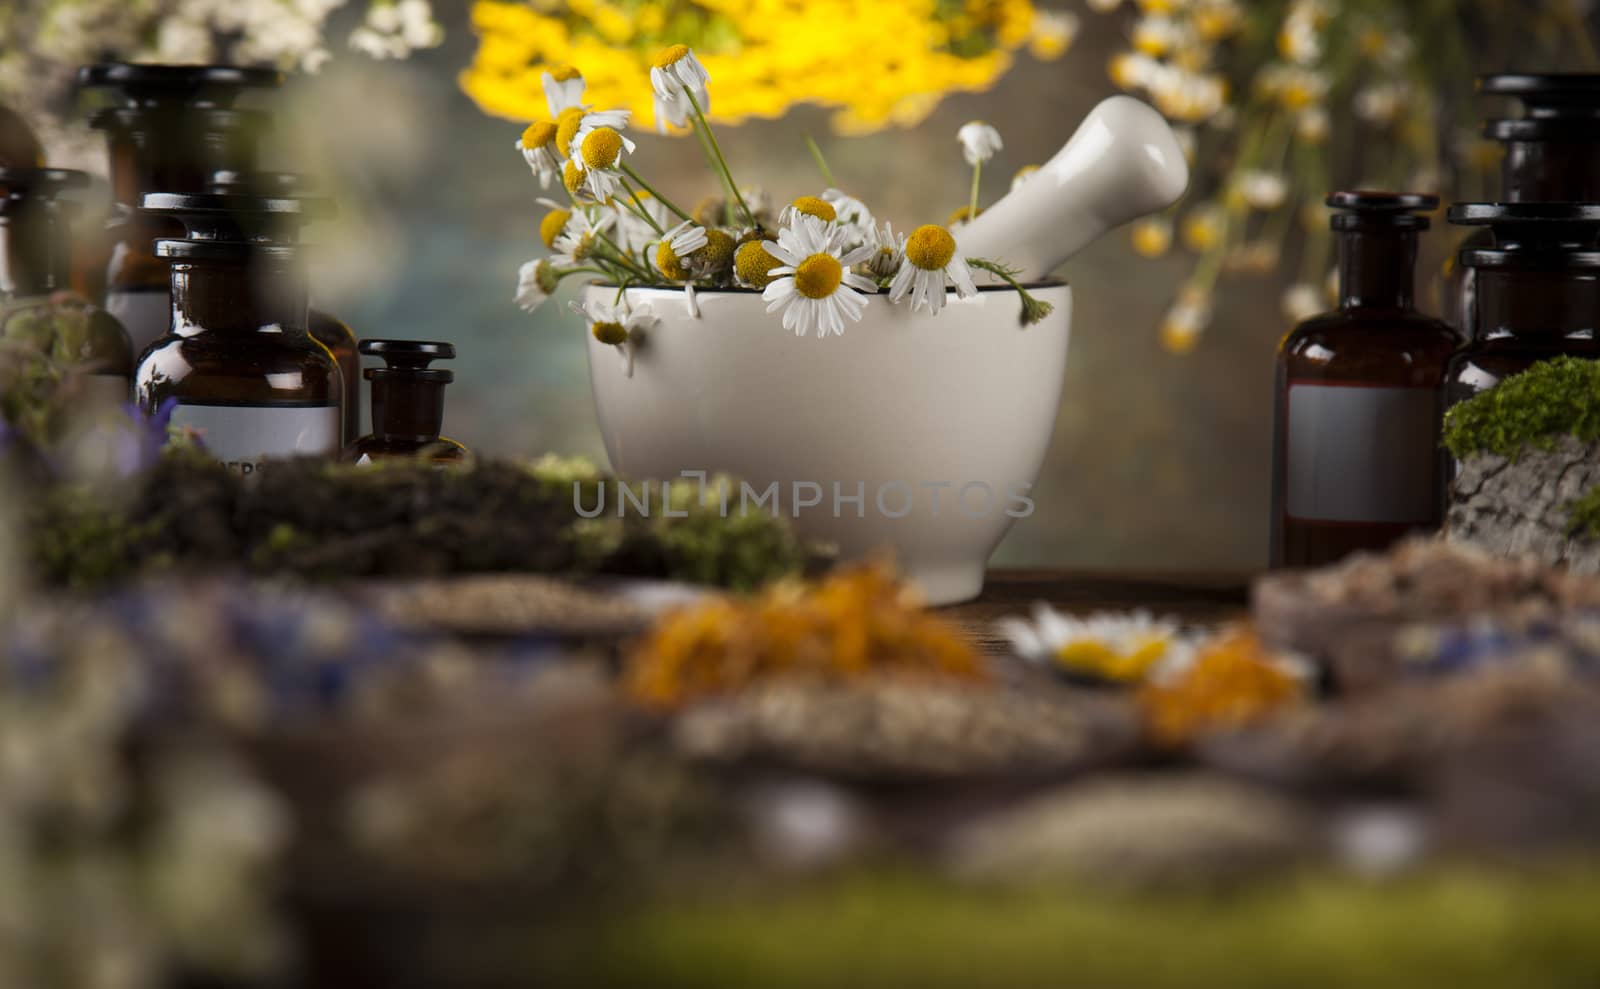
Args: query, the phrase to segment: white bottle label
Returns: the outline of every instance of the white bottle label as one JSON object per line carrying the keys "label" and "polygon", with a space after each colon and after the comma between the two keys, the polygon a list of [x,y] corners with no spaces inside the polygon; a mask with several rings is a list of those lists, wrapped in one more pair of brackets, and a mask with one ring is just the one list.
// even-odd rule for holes
{"label": "white bottle label", "polygon": [[112,290],[107,293],[105,310],[120,321],[128,334],[136,360],[153,343],[168,333],[172,322],[172,306],[169,292],[164,290],[146,291],[124,291]]}
{"label": "white bottle label", "polygon": [[229,468],[247,475],[260,470],[262,459],[298,456],[330,456],[338,451],[341,420],[337,405],[291,406],[212,405],[182,403],[174,409],[170,424],[196,430],[209,453]]}
{"label": "white bottle label", "polygon": [[1437,394],[1433,389],[1290,383],[1286,413],[1286,514],[1297,520],[1403,524],[1428,522],[1436,516],[1437,439],[1436,434]]}

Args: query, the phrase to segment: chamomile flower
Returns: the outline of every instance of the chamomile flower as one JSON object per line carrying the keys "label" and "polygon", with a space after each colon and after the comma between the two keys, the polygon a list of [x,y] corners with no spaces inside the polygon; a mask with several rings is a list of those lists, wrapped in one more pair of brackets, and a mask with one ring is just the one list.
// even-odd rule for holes
{"label": "chamomile flower", "polygon": [[1281,307],[1286,317],[1294,323],[1302,322],[1323,311],[1319,291],[1315,285],[1301,282],[1290,286],[1284,293],[1281,300]]}
{"label": "chamomile flower", "polygon": [[698,318],[700,314],[693,283],[695,276],[689,260],[696,252],[707,246],[709,239],[707,229],[690,221],[684,221],[665,233],[657,246],[655,254],[655,266],[667,278],[685,283],[685,310],[693,318]]}
{"label": "chamomile flower", "polygon": [[782,266],[782,261],[768,253],[761,240],[755,239],[739,244],[736,249],[734,266],[736,283],[747,288],[764,289],[775,280],[774,269]]}
{"label": "chamomile flower", "polygon": [[860,200],[836,188],[826,189],[820,198],[834,208],[837,222],[851,229],[861,239],[868,237],[874,229],[875,221],[868,207]]}
{"label": "chamomile flower", "polygon": [[573,66],[557,66],[542,73],[541,80],[549,111],[552,119],[568,108],[581,108],[585,87],[585,82],[580,72]]}
{"label": "chamomile flower", "polygon": [[1000,135],[994,127],[982,121],[972,121],[959,128],[957,138],[962,147],[964,157],[969,166],[977,166],[990,160],[1003,146]]}
{"label": "chamomile flower", "polygon": [[996,626],[1020,658],[1076,679],[1115,684],[1133,684],[1158,676],[1170,676],[1192,664],[1196,647],[1173,619],[1156,618],[1144,610],[1124,614],[1098,613],[1082,619],[1061,614],[1041,602],[1033,607],[1033,621],[1015,617],[1001,619]]}
{"label": "chamomile flower", "polygon": [[600,111],[591,111],[583,107],[569,107],[555,116],[557,130],[554,148],[557,156],[575,161],[581,168],[582,160],[580,153],[582,138],[598,127],[608,127],[619,132],[626,128],[631,118],[631,111],[619,109]]}
{"label": "chamomile flower", "polygon": [[889,288],[889,301],[897,303],[910,295],[913,311],[925,306],[936,316],[945,302],[947,281],[953,283],[959,296],[966,299],[977,293],[966,259],[959,253],[954,237],[943,226],[925,225],[915,229],[904,244],[904,259]]}
{"label": "chamomile flower", "polygon": [[590,300],[571,304],[572,310],[586,320],[590,333],[601,343],[616,348],[623,362],[625,376],[632,377],[635,351],[644,344],[647,334],[660,323],[649,303],[631,306],[624,302],[617,305],[611,305],[601,301]]}
{"label": "chamomile flower", "polygon": [[1288,188],[1286,177],[1280,173],[1259,169],[1247,169],[1238,175],[1235,188],[1238,197],[1251,208],[1260,211],[1272,211],[1282,206],[1287,196]]}
{"label": "chamomile flower", "polygon": [[615,223],[614,215],[601,213],[591,207],[587,210],[579,210],[571,214],[559,235],[552,244],[553,253],[550,260],[559,267],[568,268],[581,266],[593,256],[601,237],[605,235]]}
{"label": "chamomile flower", "polygon": [[549,121],[536,121],[528,126],[522,133],[515,145],[543,188],[548,188],[551,180],[560,176],[562,168],[561,160],[555,151],[556,125]]}
{"label": "chamomile flower", "polygon": [[608,203],[621,188],[625,177],[620,167],[623,157],[634,152],[636,144],[621,132],[620,126],[588,123],[588,118],[600,115],[588,115],[571,143],[571,160],[583,168],[585,185],[592,196],[601,203]]}
{"label": "chamomile flower", "polygon": [[841,249],[848,231],[806,215],[779,230],[777,242],[763,242],[765,251],[783,263],[769,272],[774,279],[762,293],[769,313],[782,310],[782,327],[804,337],[814,329],[820,339],[831,333],[843,335],[845,319],[858,322],[869,300],[862,293],[876,293],[876,284],[849,269],[870,256],[873,248],[866,245],[844,254]]}
{"label": "chamomile flower", "polygon": [[658,129],[663,131],[668,123],[678,127],[688,126],[694,103],[704,112],[709,112],[710,102],[707,87],[709,75],[688,46],[677,44],[663,49],[654,60],[650,73],[654,99],[654,110]]}
{"label": "chamomile flower", "polygon": [[513,301],[526,312],[534,312],[553,294],[559,282],[559,276],[554,265],[546,257],[527,261],[519,267],[517,288]]}
{"label": "chamomile flower", "polygon": [[892,277],[900,268],[904,261],[906,237],[902,234],[897,235],[893,230],[891,223],[885,222],[881,229],[872,230],[868,242],[874,252],[857,267],[863,274],[878,280]]}
{"label": "chamomile flower", "polygon": [[835,206],[824,197],[810,196],[801,196],[790,203],[779,213],[779,224],[786,226],[792,225],[801,217],[811,217],[825,224],[833,224],[838,218],[838,212]]}

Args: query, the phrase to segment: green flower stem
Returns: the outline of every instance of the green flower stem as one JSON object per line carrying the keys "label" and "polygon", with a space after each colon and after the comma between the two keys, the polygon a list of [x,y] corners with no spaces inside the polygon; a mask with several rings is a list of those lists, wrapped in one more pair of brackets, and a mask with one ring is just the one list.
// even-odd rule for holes
{"label": "green flower stem", "polygon": [[831,188],[836,188],[837,184],[820,147],[812,136],[806,135],[805,142],[827,186]]}
{"label": "green flower stem", "polygon": [[625,175],[660,202],[672,213],[685,221],[694,222],[692,217],[653,187],[629,165],[621,162],[620,168]]}
{"label": "green flower stem", "polygon": [[999,262],[976,258],[968,258],[967,263],[971,266],[989,272],[1008,284],[1017,292],[1022,304],[1019,322],[1024,327],[1037,323],[1050,315],[1054,309],[1053,304],[1039,300],[1028,292],[1015,278],[1015,270]]}
{"label": "green flower stem", "polygon": [[643,278],[648,281],[654,281],[653,276],[639,265],[605,234],[596,231],[596,239],[611,252],[610,256],[602,255],[605,259],[626,269],[632,273]]}
{"label": "green flower stem", "polygon": [[627,190],[632,201],[631,207],[634,213],[646,222],[657,234],[664,235],[665,231],[654,219],[643,206],[638,194],[625,177],[622,181],[623,187]]}
{"label": "green flower stem", "polygon": [[977,212],[979,197],[982,160],[980,159],[974,163],[967,222],[973,222],[977,217]]}
{"label": "green flower stem", "polygon": [[732,197],[736,201],[748,224],[754,228],[757,224],[755,218],[735,183],[715,135],[705,117],[693,93],[686,90],[685,94],[689,101],[694,115],[697,130],[702,130],[714,157],[716,163]]}
{"label": "green flower stem", "polygon": [[707,138],[704,128],[693,126],[691,128],[707,164],[715,175],[724,192],[722,214],[722,221],[725,225],[732,226],[736,220],[732,186],[718,164],[715,152]]}

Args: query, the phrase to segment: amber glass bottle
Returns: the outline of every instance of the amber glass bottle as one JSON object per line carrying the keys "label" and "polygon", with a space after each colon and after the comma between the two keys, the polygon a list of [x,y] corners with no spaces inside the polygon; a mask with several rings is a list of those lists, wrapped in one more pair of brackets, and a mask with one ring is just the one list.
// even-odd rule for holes
{"label": "amber glass bottle", "polygon": [[1430,225],[1423,213],[1438,208],[1437,197],[1369,192],[1342,192],[1328,198],[1339,243],[1340,308],[1301,323],[1282,342],[1277,359],[1272,554],[1274,566],[1302,567],[1321,565],[1362,549],[1381,549],[1411,531],[1436,529],[1442,514],[1441,457],[1438,450],[1439,388],[1446,362],[1459,340],[1448,325],[1419,313],[1414,307],[1414,272],[1418,234]]}
{"label": "amber glass bottle", "polygon": [[297,247],[250,241],[240,231],[268,226],[304,209],[302,200],[239,196],[150,194],[141,205],[151,215],[176,218],[187,230],[184,239],[159,239],[154,252],[169,263],[173,304],[171,332],[145,352],[134,377],[140,407],[152,412],[169,398],[177,401],[171,422],[197,430],[209,452],[229,467],[250,474],[259,469],[264,458],[304,455],[335,456],[339,450],[342,392],[338,366],[327,348],[311,338],[307,330],[307,292],[302,260]]}
{"label": "amber glass bottle", "polygon": [[0,340],[35,346],[59,363],[82,366],[88,373],[82,381],[99,398],[127,403],[134,360],[127,333],[116,319],[69,290],[71,246],[70,229],[74,204],[59,198],[64,191],[88,186],[88,176],[82,172],[40,168],[0,168]]}
{"label": "amber glass bottle", "polygon": [[[1476,87],[1482,95],[1512,98],[1522,105],[1522,117],[1487,120],[1483,135],[1504,145],[1500,200],[1509,203],[1600,203],[1600,75],[1583,74],[1561,75],[1500,74],[1481,77]],[[1445,294],[1447,320],[1465,333],[1472,332],[1476,273],[1460,264],[1457,257],[1451,261]],[[1468,251],[1493,248],[1493,237],[1488,231],[1477,230],[1463,242],[1460,249]]]}
{"label": "amber glass bottle", "polygon": [[182,237],[181,228],[165,218],[139,213],[142,196],[152,192],[204,193],[212,174],[219,169],[249,170],[255,168],[260,137],[271,121],[264,111],[235,108],[234,103],[245,91],[278,87],[284,77],[277,71],[219,66],[184,66],[105,63],[82,68],[77,79],[80,89],[109,90],[117,101],[91,114],[89,124],[106,133],[114,207],[107,231],[110,252],[105,264],[104,305],[126,325],[137,353],[165,333],[172,314],[167,265],[150,250],[155,239]]}
{"label": "amber glass bottle", "polygon": [[445,388],[453,379],[453,372],[428,366],[435,360],[455,358],[454,345],[441,342],[393,340],[364,340],[360,345],[361,354],[383,358],[386,366],[365,369],[364,375],[370,383],[373,431],[346,449],[344,459],[357,463],[370,463],[387,459],[426,459],[438,465],[459,465],[470,459],[469,451],[459,442],[441,436]]}
{"label": "amber glass bottle", "polygon": [[1506,376],[1525,370],[1536,362],[1563,355],[1600,358],[1600,342],[1595,337],[1600,318],[1600,250],[1594,246],[1600,235],[1600,205],[1545,203],[1458,204],[1449,211],[1452,223],[1487,228],[1489,246],[1461,251],[1460,264],[1475,273],[1477,296],[1471,338],[1450,360],[1446,373],[1445,396],[1447,407],[1495,386]]}
{"label": "amber glass bottle", "polygon": [[[357,337],[349,325],[335,316],[312,305],[309,311],[309,331],[312,337],[327,346],[339,365],[343,381],[344,406],[342,434],[342,444],[353,442],[360,434],[360,404],[361,360],[357,348]],[[284,197],[301,197],[314,190],[314,184],[308,177],[298,173],[278,172],[258,172],[248,173],[224,170],[213,174],[210,191],[222,194],[239,194]],[[299,222],[285,224],[280,231],[268,231],[269,236],[281,237],[284,244],[298,245],[301,231]]]}

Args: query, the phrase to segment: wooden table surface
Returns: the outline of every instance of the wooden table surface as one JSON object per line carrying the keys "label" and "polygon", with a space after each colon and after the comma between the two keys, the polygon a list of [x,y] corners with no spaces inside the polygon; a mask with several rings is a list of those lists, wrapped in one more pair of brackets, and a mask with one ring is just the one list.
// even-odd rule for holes
{"label": "wooden table surface", "polygon": [[991,569],[982,595],[974,601],[939,609],[940,614],[958,623],[987,649],[998,650],[1005,645],[992,628],[996,619],[1009,615],[1027,616],[1035,602],[1044,601],[1060,612],[1082,616],[1098,611],[1147,610],[1158,616],[1170,616],[1189,624],[1214,624],[1244,617],[1247,612],[1249,574],[1121,574],[1039,569]]}

